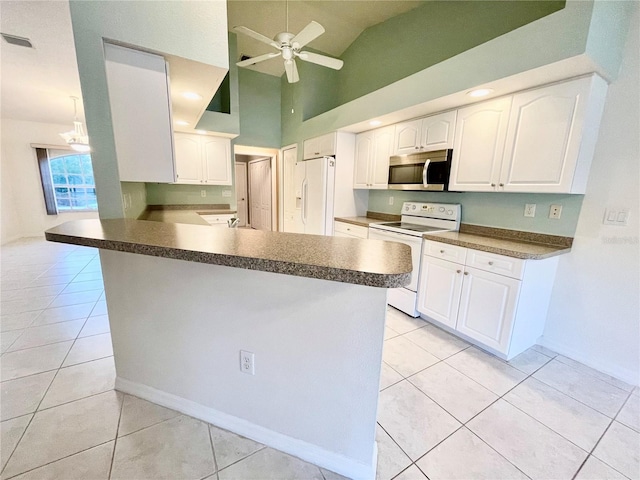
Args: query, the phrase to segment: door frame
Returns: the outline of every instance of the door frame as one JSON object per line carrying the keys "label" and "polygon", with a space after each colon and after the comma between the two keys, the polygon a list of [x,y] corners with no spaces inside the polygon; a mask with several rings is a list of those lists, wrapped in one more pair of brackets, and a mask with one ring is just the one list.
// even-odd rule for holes
{"label": "door frame", "polygon": [[[279,152],[279,163],[278,182],[279,186],[278,205],[279,216],[278,227],[279,225],[278,231],[284,231],[284,151],[294,148],[298,148],[298,143],[294,143],[288,145],[281,148]],[[300,151],[296,151],[298,159],[300,159]]]}
{"label": "door frame", "polygon": [[[234,160],[234,174],[235,176],[235,171],[238,166],[242,166],[244,169],[245,181],[245,185],[244,185],[246,193],[244,203],[245,201],[245,215],[246,223],[242,226],[250,227],[249,210],[249,200],[248,177],[248,162],[242,162]],[[240,217],[239,213],[238,198],[237,177],[235,177],[234,186],[236,202],[237,216]]]}
{"label": "door frame", "polygon": [[[279,149],[247,146],[241,145],[234,145],[234,161],[236,154],[266,157],[270,157],[271,183],[271,193],[272,197],[271,201],[272,217],[271,221],[272,225],[272,231],[281,231],[281,224],[280,220],[281,216],[280,211],[280,204],[278,203],[279,193],[278,187],[279,185],[278,179],[281,174],[281,155]],[[235,169],[234,171],[234,191],[235,189]],[[247,180],[248,182],[248,173]]]}

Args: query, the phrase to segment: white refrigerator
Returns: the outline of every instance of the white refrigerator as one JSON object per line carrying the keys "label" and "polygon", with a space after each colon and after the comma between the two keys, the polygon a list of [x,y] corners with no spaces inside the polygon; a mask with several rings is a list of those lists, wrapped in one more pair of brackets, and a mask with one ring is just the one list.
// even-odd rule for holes
{"label": "white refrigerator", "polygon": [[289,232],[322,235],[331,235],[333,231],[333,211],[335,176],[335,157],[321,157],[309,160],[291,162],[288,169],[285,173],[285,184],[289,176],[290,186],[289,205],[285,205],[284,231]]}

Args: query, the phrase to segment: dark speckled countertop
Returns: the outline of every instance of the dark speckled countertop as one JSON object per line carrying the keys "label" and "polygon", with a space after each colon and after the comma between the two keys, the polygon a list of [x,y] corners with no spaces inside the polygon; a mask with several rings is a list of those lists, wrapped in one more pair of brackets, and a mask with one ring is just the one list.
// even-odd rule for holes
{"label": "dark speckled countertop", "polygon": [[145,220],[170,223],[176,223],[202,225],[211,225],[200,215],[210,215],[235,214],[237,210],[231,210],[229,204],[205,204],[201,205],[149,205],[145,211],[137,218],[140,220]]}
{"label": "dark speckled countertop", "polygon": [[211,228],[205,226],[126,219],[105,220],[78,220],[64,223],[45,232],[46,240],[93,247],[104,249],[261,271],[385,288],[401,287],[409,283],[412,267],[410,247],[399,243],[381,241],[262,231],[245,229]]}

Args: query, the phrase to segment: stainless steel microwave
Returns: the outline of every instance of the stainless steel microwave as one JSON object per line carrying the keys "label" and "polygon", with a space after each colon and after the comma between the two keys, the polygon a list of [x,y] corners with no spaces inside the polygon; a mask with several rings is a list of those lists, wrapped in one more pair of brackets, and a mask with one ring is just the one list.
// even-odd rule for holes
{"label": "stainless steel microwave", "polygon": [[406,155],[394,156],[390,157],[389,167],[388,186],[389,189],[422,191],[444,191],[448,190],[451,166],[452,150],[437,150],[439,151],[423,152]]}

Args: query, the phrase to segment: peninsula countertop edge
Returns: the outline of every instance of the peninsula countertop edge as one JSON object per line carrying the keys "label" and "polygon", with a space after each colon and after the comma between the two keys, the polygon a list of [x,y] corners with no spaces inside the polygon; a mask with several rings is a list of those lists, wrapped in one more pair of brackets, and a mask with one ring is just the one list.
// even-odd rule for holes
{"label": "peninsula countertop edge", "polygon": [[391,242],[243,229],[213,228],[207,226],[167,223],[129,219],[72,220],[47,230],[44,237],[50,241],[151,256],[318,279],[382,288],[396,288],[409,284],[412,268],[410,247],[399,243]]}

